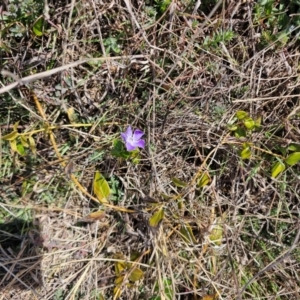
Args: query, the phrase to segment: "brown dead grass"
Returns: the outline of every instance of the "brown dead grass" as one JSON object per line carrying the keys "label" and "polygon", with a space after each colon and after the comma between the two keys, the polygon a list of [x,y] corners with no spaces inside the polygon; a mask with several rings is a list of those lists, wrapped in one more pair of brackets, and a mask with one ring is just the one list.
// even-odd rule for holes
{"label": "brown dead grass", "polygon": [[[214,7],[204,4],[198,8],[184,1],[172,2],[169,9],[155,19],[149,12],[154,3],[130,1],[90,1],[48,2],[50,17],[45,36],[38,38],[31,33],[2,53],[2,65],[20,78],[90,57],[105,57],[109,38],[116,38],[120,53],[111,50],[105,61],[85,63],[10,91],[3,100],[1,127],[2,135],[11,131],[11,125],[21,119],[18,130],[39,128],[42,123],[30,94],[30,88],[42,103],[48,121],[61,127],[53,131],[61,155],[75,163],[72,173],[90,193],[95,170],[108,177],[116,176],[122,193],[116,206],[131,209],[136,213],[127,213],[104,207],[105,215],[97,222],[79,222],[99,206],[75,186],[60,164],[46,134],[36,134],[37,158],[32,160],[14,155],[13,160],[6,142],[1,141],[4,185],[0,189],[5,216],[10,220],[18,213],[29,210],[40,236],[25,257],[33,257],[33,249],[40,260],[29,267],[38,271],[37,285],[29,283],[9,264],[10,270],[19,281],[12,276],[9,281],[2,281],[1,299],[116,299],[116,268],[126,261],[135,261],[124,273],[120,299],[149,299],[156,294],[163,299],[170,297],[165,287],[167,279],[175,299],[235,299],[300,299],[299,277],[300,265],[299,252],[294,251],[279,261],[292,245],[299,227],[296,222],[299,215],[299,166],[294,167],[277,180],[270,179],[271,163],[262,156],[260,149],[266,152],[299,140],[299,121],[297,117],[299,102],[297,41],[290,39],[284,50],[273,45],[259,49],[260,29],[252,26],[253,3],[249,1],[235,5],[226,0]],[[111,143],[128,124],[146,131],[147,146],[138,165],[118,161],[110,155]],[[262,117],[263,129],[253,134],[250,140],[257,149],[252,160],[241,161],[238,152],[241,142],[232,137],[226,126],[238,110],[244,110],[254,117]],[[219,44],[217,48],[206,49],[202,47],[205,38],[221,30],[234,30],[236,37],[229,43]],[[20,255],[31,235],[23,233],[21,245],[14,242],[15,249],[2,251],[0,264],[9,259],[22,266]],[[161,224],[154,229],[149,226],[149,220],[157,206],[164,207],[165,216]],[[91,123],[91,127],[67,128],[69,109],[75,109],[77,123]],[[130,286],[127,280],[137,265],[144,273],[143,278]],[[197,178],[207,170],[212,181],[203,188],[196,187]],[[240,294],[244,285],[259,272],[259,277]],[[175,186],[174,177],[188,184],[184,187]],[[27,62],[37,57],[38,64],[31,67]],[[2,79],[3,86],[13,81],[6,77]],[[146,202],[149,195],[156,204]],[[119,56],[123,58],[113,60],[108,57]],[[220,241],[213,240],[221,232]],[[265,269],[273,261],[273,268]],[[193,28],[195,19],[200,23]],[[26,181],[28,188],[21,187]],[[33,276],[29,269],[27,276]],[[137,59],[127,58],[136,55]]]}

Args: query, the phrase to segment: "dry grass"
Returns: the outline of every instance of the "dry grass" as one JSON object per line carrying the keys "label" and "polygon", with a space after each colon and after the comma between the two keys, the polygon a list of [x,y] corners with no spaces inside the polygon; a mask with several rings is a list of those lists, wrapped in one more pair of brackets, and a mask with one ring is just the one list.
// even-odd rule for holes
{"label": "dry grass", "polygon": [[[18,120],[18,132],[29,132],[52,125],[52,129],[32,135],[36,145],[36,155],[28,148],[24,157],[12,151],[8,142],[1,139],[0,234],[0,299],[211,299],[300,299],[300,253],[297,247],[299,236],[299,165],[291,166],[276,179],[270,178],[271,167],[277,157],[282,157],[282,149],[299,140],[299,95],[298,72],[299,58],[297,37],[292,35],[284,46],[277,41],[263,44],[264,21],[258,26],[255,20],[255,3],[251,1],[215,1],[199,1],[173,1],[164,12],[154,1],[48,1],[44,33],[40,38],[34,35],[32,27],[39,14],[32,20],[0,24],[1,38],[2,89],[0,115],[2,136],[10,132]],[[139,165],[117,159],[110,154],[113,142],[128,125],[145,130],[147,146],[142,152]],[[240,109],[254,118],[262,117],[262,128],[239,140],[227,127]],[[114,194],[109,207],[96,203],[90,196],[95,170],[106,176]],[[251,159],[242,160],[239,154],[244,139],[251,143],[253,151]],[[164,218],[159,226],[150,227],[149,220],[157,210],[164,208]],[[21,36],[10,35],[8,29],[20,24],[27,28]],[[98,221],[92,222],[84,217],[100,208],[103,212]],[[209,173],[210,183],[202,188],[197,185],[200,175]],[[144,275],[135,282],[131,279],[139,268]],[[221,42],[216,39],[222,32],[228,35]],[[71,170],[65,165],[72,160],[74,166]],[[37,96],[38,102],[34,102],[32,92]],[[5,14],[8,6],[1,6]]]}

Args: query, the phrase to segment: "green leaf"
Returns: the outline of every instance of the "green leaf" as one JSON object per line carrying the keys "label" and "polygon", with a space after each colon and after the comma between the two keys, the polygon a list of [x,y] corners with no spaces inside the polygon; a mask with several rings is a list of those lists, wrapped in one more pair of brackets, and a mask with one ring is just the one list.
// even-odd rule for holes
{"label": "green leaf", "polygon": [[94,193],[98,199],[101,203],[108,203],[108,198],[110,194],[111,193],[110,188],[106,180],[101,173],[97,171],[95,174],[94,182],[93,183],[93,187]]}
{"label": "green leaf", "polygon": [[206,172],[202,174],[198,177],[200,177],[197,183],[198,187],[200,187],[200,188],[205,186],[209,184],[210,180],[210,176],[209,176],[208,172]]}
{"label": "green leaf", "polygon": [[164,216],[164,210],[162,207],[154,213],[153,216],[150,217],[149,222],[150,226],[155,228],[158,227],[162,220]]}
{"label": "green leaf", "polygon": [[182,237],[186,243],[195,244],[196,244],[196,240],[191,227],[189,224],[185,224],[180,227],[180,232],[182,235]]}
{"label": "green leaf", "polygon": [[21,135],[20,138],[22,145],[26,148],[30,147],[29,146],[28,142],[27,141],[27,137],[23,135]]}
{"label": "green leaf", "polygon": [[285,161],[288,165],[292,166],[296,164],[300,161],[300,152],[295,152],[291,154],[285,159]]}
{"label": "green leaf", "polygon": [[42,18],[40,18],[34,23],[33,27],[33,31],[35,35],[40,37],[41,36],[43,35],[44,23],[44,18],[40,17]]}
{"label": "green leaf", "polygon": [[135,282],[139,280],[144,276],[144,272],[141,269],[137,268],[133,270],[130,275],[129,278],[130,281]]}
{"label": "green leaf", "polygon": [[243,145],[243,149],[241,150],[239,154],[242,159],[249,159],[251,156],[251,149],[248,143],[244,143]]}
{"label": "green leaf", "polygon": [[118,252],[114,254],[113,258],[117,260],[116,262],[115,260],[115,272],[118,277],[120,276],[122,272],[126,270],[127,266],[127,264],[124,259],[125,259],[123,254]]}
{"label": "green leaf", "polygon": [[289,143],[288,150],[295,152],[300,152],[300,144],[292,143],[290,145]]}
{"label": "green leaf", "polygon": [[248,117],[248,113],[244,111],[238,111],[236,112],[236,116],[239,120],[243,120]]}
{"label": "green leaf", "polygon": [[11,141],[16,139],[19,135],[19,133],[15,130],[13,131],[12,132],[8,134],[3,136],[2,139],[5,140]]}
{"label": "green leaf", "polygon": [[287,148],[285,147],[280,146],[282,145],[277,145],[276,147],[275,145],[275,150],[280,152],[283,156],[286,156],[287,152]]}
{"label": "green leaf", "polygon": [[15,139],[13,140],[8,141],[10,142],[10,144],[12,151],[17,153],[22,156],[25,154],[25,149],[22,144],[18,142],[18,144],[16,139]]}
{"label": "green leaf", "polygon": [[130,153],[130,157],[132,161],[135,165],[139,164],[141,157],[140,158],[140,153],[138,149],[135,149],[135,150],[128,152]]}
{"label": "green leaf", "polygon": [[25,155],[25,149],[23,145],[21,144],[23,143],[17,143],[17,151],[21,156]]}
{"label": "green leaf", "polygon": [[271,177],[274,178],[275,178],[281,173],[285,170],[285,166],[283,162],[279,161],[275,163],[272,168],[271,173]]}
{"label": "green leaf", "polygon": [[172,179],[172,183],[173,182],[175,186],[180,187],[186,187],[187,185],[188,184],[175,177],[173,177]]}
{"label": "green leaf", "polygon": [[32,136],[29,136],[28,139],[30,149],[35,156],[37,152],[36,149],[36,145],[34,140]]}
{"label": "green leaf", "polygon": [[18,152],[16,139],[11,140],[8,142],[10,142],[10,146],[13,152]]}
{"label": "green leaf", "polygon": [[255,128],[255,121],[251,118],[247,118],[243,121],[245,126],[248,130],[251,130]]}
{"label": "green leaf", "polygon": [[243,128],[240,126],[238,126],[238,128],[234,133],[235,137],[239,138],[246,137],[246,132],[245,128]]}
{"label": "green leaf", "polygon": [[129,158],[131,154],[125,148],[123,143],[119,140],[114,140],[113,144],[113,148],[111,152],[112,155],[116,157],[127,159]]}

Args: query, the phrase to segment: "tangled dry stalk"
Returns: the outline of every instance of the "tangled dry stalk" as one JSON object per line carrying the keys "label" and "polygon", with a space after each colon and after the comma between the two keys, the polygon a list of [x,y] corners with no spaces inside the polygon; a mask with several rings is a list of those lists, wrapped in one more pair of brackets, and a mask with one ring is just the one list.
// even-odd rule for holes
{"label": "tangled dry stalk", "polygon": [[[7,34],[15,23],[1,25],[1,100],[0,116],[2,137],[11,132],[15,123],[19,132],[29,132],[45,128],[33,135],[37,153],[29,150],[23,157],[12,150],[8,142],[1,139],[0,236],[0,299],[223,299],[300,299],[299,204],[299,164],[289,168],[276,179],[270,177],[273,160],[282,156],[282,149],[299,141],[299,57],[297,35],[291,35],[284,47],[276,40],[262,46],[264,19],[259,27],[255,20],[255,1],[171,1],[163,10],[163,1],[50,1],[44,3],[44,33],[40,36],[34,35],[30,26],[22,37]],[[147,143],[138,165],[117,159],[110,152],[114,141],[128,124],[145,131]],[[236,112],[242,110],[261,120],[261,128],[245,138],[238,139],[226,126],[235,120]],[[106,176],[113,192],[109,205],[100,205],[92,194],[93,177],[97,170]],[[242,160],[239,152],[245,141],[253,148],[251,159]],[[154,227],[149,220],[160,209],[165,216]],[[199,178],[205,173],[209,182],[199,187]],[[95,220],[89,217],[91,213],[100,210]]]}

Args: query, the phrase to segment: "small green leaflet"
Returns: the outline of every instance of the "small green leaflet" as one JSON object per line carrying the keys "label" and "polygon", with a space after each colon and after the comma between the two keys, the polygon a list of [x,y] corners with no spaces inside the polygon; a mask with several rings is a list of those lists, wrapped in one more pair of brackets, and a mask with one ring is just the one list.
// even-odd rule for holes
{"label": "small green leaflet", "polygon": [[155,228],[158,227],[162,220],[164,216],[164,210],[162,207],[154,213],[150,218],[149,220],[149,224],[150,226]]}
{"label": "small green leaflet", "polygon": [[285,161],[288,165],[292,166],[296,164],[300,161],[300,152],[295,152],[291,154],[285,159]]}
{"label": "small green leaflet", "polygon": [[33,27],[33,31],[35,35],[40,37],[41,36],[43,35],[44,23],[44,18],[40,17],[42,18],[40,18],[34,23]]}
{"label": "small green leaflet", "polygon": [[111,193],[110,188],[106,180],[100,172],[96,171],[94,180],[93,185],[93,189],[94,193],[98,199],[101,203],[108,203],[108,198],[110,194]]}
{"label": "small green leaflet", "polygon": [[17,121],[13,126],[13,131],[8,134],[7,134],[3,136],[2,137],[3,140],[7,140],[9,141],[16,140],[16,139],[20,134],[18,132],[18,127],[19,121]]}
{"label": "small green leaflet", "polygon": [[250,130],[254,129],[256,124],[255,125],[255,121],[251,118],[247,118],[243,121],[245,126],[248,130]]}
{"label": "small green leaflet", "polygon": [[251,149],[249,143],[243,143],[242,147],[244,148],[240,151],[240,157],[243,159],[249,159],[251,156]]}
{"label": "small green leaflet", "polygon": [[292,143],[288,146],[288,150],[298,152],[300,152],[300,144]]}
{"label": "small green leaflet", "polygon": [[144,276],[144,272],[140,269],[139,268],[135,268],[131,273],[129,276],[129,280],[133,282],[135,282],[139,280]]}
{"label": "small green leaflet", "polygon": [[20,144],[18,141],[18,144],[15,138],[14,140],[10,140],[9,142],[12,150],[13,152],[17,152],[19,155],[23,156],[25,154],[25,150],[21,142]]}
{"label": "small green leaflet", "polygon": [[238,126],[238,127],[234,132],[235,137],[237,138],[246,137],[247,134],[245,128],[243,128],[240,126]]}
{"label": "small green leaflet", "polygon": [[16,139],[19,135],[19,134],[18,132],[14,130],[13,132],[12,130],[12,132],[8,134],[3,136],[2,139],[5,140],[11,141]]}
{"label": "small green leaflet", "polygon": [[248,117],[248,113],[244,111],[238,111],[236,112],[236,116],[239,120],[243,120]]}
{"label": "small green leaflet", "polygon": [[275,163],[272,168],[271,173],[271,177],[274,178],[275,178],[281,173],[285,170],[285,166],[283,162],[279,161]]}

